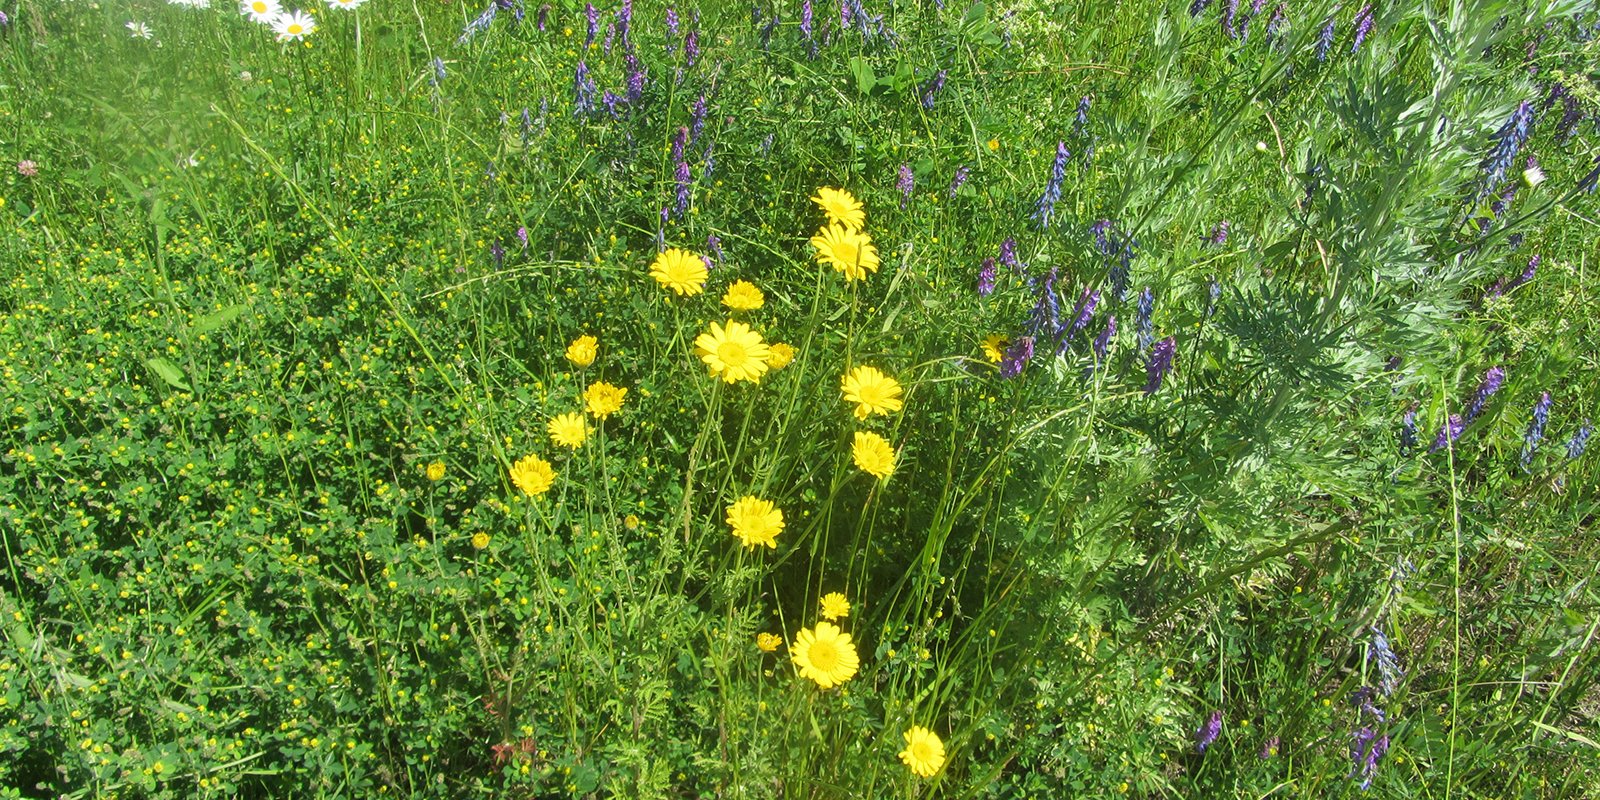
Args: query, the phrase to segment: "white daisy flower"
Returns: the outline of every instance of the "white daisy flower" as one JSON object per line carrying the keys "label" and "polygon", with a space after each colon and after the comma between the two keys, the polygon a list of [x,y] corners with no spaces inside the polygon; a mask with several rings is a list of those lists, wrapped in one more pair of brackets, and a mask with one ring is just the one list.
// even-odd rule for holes
{"label": "white daisy flower", "polygon": [[355,10],[367,0],[325,0],[330,8],[348,10]]}
{"label": "white daisy flower", "polygon": [[280,42],[289,41],[298,41],[316,30],[316,23],[310,15],[301,11],[289,11],[278,15],[271,24],[277,34],[277,38]]}
{"label": "white daisy flower", "polygon": [[153,31],[146,23],[130,21],[124,25],[130,31],[130,35],[135,38],[149,39],[153,38]]}
{"label": "white daisy flower", "polygon": [[1537,165],[1533,165],[1524,170],[1522,176],[1524,184],[1530,188],[1535,187],[1544,181],[1546,177],[1541,168]]}
{"label": "white daisy flower", "polygon": [[252,21],[264,24],[272,24],[282,10],[278,0],[242,0],[240,7],[241,13],[249,17]]}

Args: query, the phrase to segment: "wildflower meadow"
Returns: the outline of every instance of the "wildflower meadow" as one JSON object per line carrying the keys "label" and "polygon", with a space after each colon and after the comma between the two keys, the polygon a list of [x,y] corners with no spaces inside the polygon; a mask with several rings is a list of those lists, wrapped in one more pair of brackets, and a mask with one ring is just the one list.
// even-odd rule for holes
{"label": "wildflower meadow", "polygon": [[1047,2],[1043,0],[0,0],[0,798],[1430,798],[1600,798],[1600,495],[1591,436],[1600,403],[1600,9],[1593,0]]}

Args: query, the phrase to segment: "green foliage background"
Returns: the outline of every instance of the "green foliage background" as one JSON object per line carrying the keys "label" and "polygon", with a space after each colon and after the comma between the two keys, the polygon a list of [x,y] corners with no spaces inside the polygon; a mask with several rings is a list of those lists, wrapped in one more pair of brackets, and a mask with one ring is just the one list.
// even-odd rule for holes
{"label": "green foliage background", "polygon": [[[703,52],[691,66],[656,2],[635,5],[632,35],[648,73],[644,101],[616,117],[573,115],[574,65],[621,95],[628,73],[620,45],[586,49],[582,7],[502,11],[484,32],[458,41],[482,8],[373,0],[356,12],[322,11],[306,43],[282,44],[232,10],[127,1],[0,4],[0,780],[11,796],[1354,797],[1351,731],[1373,725],[1392,742],[1366,796],[1496,798],[1590,796],[1600,783],[1594,457],[1567,458],[1565,443],[1596,411],[1596,196],[1577,189],[1596,161],[1595,4],[1386,4],[1354,49],[1355,6],[1293,5],[1275,46],[1177,4],[877,3],[894,37],[839,30],[839,7],[818,2],[815,36],[832,38],[811,58],[797,4],[677,7]],[[1086,285],[1104,288],[1112,265],[1087,227],[1097,219],[1140,242],[1128,300],[1112,304],[1059,358],[1041,341],[1039,358],[1003,381],[977,344],[989,334],[1017,335],[1038,298],[1038,276],[1055,269],[1063,315]],[[767,305],[743,318],[800,352],[757,387],[716,385],[691,356],[724,287],[737,277],[760,285]],[[1523,99],[1540,107],[1553,79],[1590,115],[1570,139],[1543,108],[1523,153],[1537,154],[1548,180],[1522,189],[1504,216],[1472,201],[1494,134]],[[855,609],[845,623],[861,649],[862,673],[827,693],[753,645],[764,630],[791,639],[817,620],[817,597],[841,590]],[[820,185],[855,191],[884,268],[863,284],[818,268],[806,242],[821,217],[807,198]],[[543,431],[600,378],[630,389],[623,412],[572,454],[556,453]],[[723,251],[705,295],[669,299],[645,274],[659,241],[705,253],[714,235]],[[907,386],[905,411],[858,425],[834,388],[851,365],[883,368]],[[1401,414],[1415,407],[1423,451],[1491,365],[1506,383],[1454,446],[1426,456],[1398,445]],[[723,509],[745,493],[777,502],[789,523],[776,551],[739,551]],[[673,137],[707,98],[691,210],[663,225],[674,197]],[[1393,644],[1405,672],[1383,723],[1350,700],[1375,673],[1374,628]],[[1149,287],[1155,337],[1177,337],[1177,367],[1148,397],[1133,298]],[[850,465],[852,430],[869,427],[900,449],[893,477],[879,484]],[[945,740],[946,769],[917,780],[895,758],[910,724]],[[530,500],[510,487],[506,467],[528,452],[552,458],[555,490]],[[1055,223],[1030,222],[1059,140],[1073,151]],[[979,263],[1016,237],[1025,272],[1002,271],[995,295],[973,291]],[[1530,409],[1542,391],[1552,396],[1548,438],[1527,470],[1518,463]],[[1109,309],[1122,325],[1107,363],[1086,380],[1090,338]],[[563,359],[567,342],[597,335],[601,358],[587,371]],[[1542,257],[1536,279],[1506,296],[1484,289]],[[1215,709],[1222,736],[1202,754],[1194,733]],[[1338,24],[1325,62],[1314,56],[1325,21]],[[1089,128],[1073,131],[1078,98],[1090,97]],[[1232,223],[1226,247],[1206,244],[1213,226]],[[155,39],[130,38],[124,23],[142,21]]]}

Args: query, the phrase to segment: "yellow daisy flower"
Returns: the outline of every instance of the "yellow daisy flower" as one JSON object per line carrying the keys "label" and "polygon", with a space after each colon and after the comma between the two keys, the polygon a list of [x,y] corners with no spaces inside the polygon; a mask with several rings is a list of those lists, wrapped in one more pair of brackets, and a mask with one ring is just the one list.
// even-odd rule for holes
{"label": "yellow daisy flower", "polygon": [[590,335],[582,335],[569,344],[565,354],[567,359],[580,368],[586,368],[593,363],[597,355],[597,339]]}
{"label": "yellow daisy flower", "polygon": [[761,376],[768,370],[769,348],[760,335],[742,322],[730,321],[723,325],[711,323],[709,332],[699,335],[695,342],[696,353],[705,364],[711,375],[720,377],[729,384],[742,380],[758,383]]}
{"label": "yellow daisy flower", "polygon": [[478,532],[471,537],[471,544],[475,549],[480,550],[487,548],[490,542],[490,535],[485,532]]}
{"label": "yellow daisy flower", "polygon": [[836,620],[849,617],[851,605],[843,594],[838,592],[832,592],[820,597],[821,616],[829,620]]}
{"label": "yellow daisy flower", "polygon": [[530,454],[517,461],[511,468],[510,476],[514,485],[528,495],[537,497],[547,492],[554,483],[555,473],[550,463],[537,455]]}
{"label": "yellow daisy flower", "polygon": [[852,231],[860,231],[864,225],[865,215],[862,203],[846,190],[823,187],[818,189],[818,193],[810,199],[824,210],[830,222],[840,225]]}
{"label": "yellow daisy flower", "polygon": [[760,289],[750,282],[743,280],[736,280],[727,289],[721,300],[722,304],[732,309],[739,310],[752,310],[761,308],[764,304],[764,296]]}
{"label": "yellow daisy flower", "polygon": [[756,635],[756,644],[759,649],[764,652],[774,652],[783,642],[782,638],[772,633],[763,632]]}
{"label": "yellow daisy flower", "polygon": [[901,398],[902,388],[899,382],[871,366],[859,366],[842,377],[841,388],[845,401],[858,404],[853,413],[859,419],[865,419],[872,413],[887,414],[901,410],[903,405]]}
{"label": "yellow daisy flower", "polygon": [[852,454],[854,462],[859,468],[882,479],[888,478],[895,469],[895,453],[891,445],[875,432],[855,432]]}
{"label": "yellow daisy flower", "polygon": [[426,466],[426,476],[429,481],[439,481],[445,476],[446,470],[446,465],[441,461],[435,461]]}
{"label": "yellow daisy flower", "polygon": [[732,533],[747,547],[766,546],[770,549],[776,549],[775,538],[784,528],[783,513],[772,502],[752,496],[744,496],[728,507],[726,520],[732,529]]}
{"label": "yellow daisy flower", "polygon": [[698,255],[676,248],[669,248],[657,256],[650,269],[650,274],[658,283],[681,296],[699,295],[703,290],[708,274],[704,261]]}
{"label": "yellow daisy flower", "polygon": [[880,264],[879,255],[868,234],[848,229],[836,224],[829,224],[821,229],[810,239],[810,243],[817,251],[817,258],[820,263],[827,264],[843,274],[848,281],[864,280],[868,273],[877,271]]}
{"label": "yellow daisy flower", "polygon": [[588,387],[584,394],[587,411],[596,417],[604,418],[618,411],[622,406],[627,389],[615,386],[605,382],[596,382]]}
{"label": "yellow daisy flower", "polygon": [[786,343],[779,342],[769,345],[768,367],[772,370],[782,369],[792,362],[796,354],[794,347]]}
{"label": "yellow daisy flower", "polygon": [[985,357],[992,363],[1000,363],[1004,358],[1004,349],[1009,346],[1009,339],[999,334],[991,334],[983,340],[981,346]]}
{"label": "yellow daisy flower", "polygon": [[818,622],[814,631],[802,628],[791,648],[791,660],[799,668],[801,676],[815,682],[824,689],[840,685],[856,675],[859,667],[859,657],[850,635],[843,632],[836,626],[828,622]]}
{"label": "yellow daisy flower", "polygon": [[547,429],[553,443],[559,446],[575,449],[583,444],[589,434],[586,421],[582,414],[577,412],[570,412],[553,417],[548,424]]}
{"label": "yellow daisy flower", "polygon": [[918,726],[913,726],[904,733],[906,747],[897,755],[913,773],[924,778],[934,776],[945,763],[945,751],[943,743],[935,733],[928,729]]}

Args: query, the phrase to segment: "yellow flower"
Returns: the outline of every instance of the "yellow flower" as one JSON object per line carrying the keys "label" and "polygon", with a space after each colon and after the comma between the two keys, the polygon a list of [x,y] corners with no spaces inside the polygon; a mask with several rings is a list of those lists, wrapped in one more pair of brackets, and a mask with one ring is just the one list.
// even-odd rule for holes
{"label": "yellow flower", "polygon": [[597,355],[597,339],[590,335],[583,335],[571,342],[566,350],[566,358],[580,368],[586,368],[593,363]]}
{"label": "yellow flower", "polygon": [[484,532],[478,532],[471,538],[471,543],[474,548],[480,550],[487,548],[490,542],[490,535]]}
{"label": "yellow flower", "polygon": [[446,470],[445,464],[441,461],[435,461],[426,466],[426,476],[429,481],[439,481],[445,476]]}
{"label": "yellow flower", "polygon": [[886,414],[901,410],[903,404],[901,399],[902,387],[896,380],[869,366],[859,366],[842,377],[841,388],[845,401],[858,404],[853,412],[858,419],[866,419],[871,413]]}
{"label": "yellow flower", "polygon": [[774,652],[783,642],[782,638],[774,634],[764,632],[757,634],[756,641],[757,647],[764,652]]}
{"label": "yellow flower", "polygon": [[992,152],[998,151],[1000,148],[1000,141],[996,138],[991,138],[987,143],[988,149]]}
{"label": "yellow flower", "polygon": [[772,502],[746,495],[727,508],[727,522],[732,529],[732,533],[748,548],[763,545],[775,550],[775,538],[784,528],[783,513]]}
{"label": "yellow flower", "polygon": [[577,412],[570,412],[553,417],[546,427],[554,445],[575,449],[583,444],[589,434],[586,421],[582,414]]}
{"label": "yellow flower", "polygon": [[750,282],[741,279],[733,282],[725,292],[721,300],[722,304],[732,309],[739,310],[752,310],[761,308],[764,304],[764,296],[760,289]]}
{"label": "yellow flower", "polygon": [[695,342],[696,353],[705,364],[712,376],[719,376],[729,384],[742,380],[758,383],[760,378],[768,370],[769,348],[760,335],[742,322],[730,321],[723,326],[711,322],[710,332],[699,335]]}
{"label": "yellow flower", "polygon": [[943,743],[935,733],[928,729],[918,726],[913,726],[904,733],[906,747],[898,754],[900,758],[914,774],[925,778],[934,776],[945,763],[945,751]]}
{"label": "yellow flower", "polygon": [[511,468],[510,475],[512,482],[521,490],[531,496],[540,496],[547,492],[553,484],[555,473],[550,463],[537,455],[530,454],[516,462]]}
{"label": "yellow flower", "polygon": [[812,680],[824,689],[845,683],[857,673],[859,666],[859,657],[850,636],[829,622],[818,622],[814,631],[810,629],[801,629],[791,649],[793,663],[798,666],[802,677]]}
{"label": "yellow flower", "polygon": [[818,189],[818,193],[810,199],[824,210],[830,222],[843,226],[853,232],[863,229],[865,216],[862,203],[846,190],[823,187]]}
{"label": "yellow flower", "polygon": [[843,273],[848,281],[864,280],[868,272],[877,272],[880,263],[878,253],[871,241],[871,237],[863,232],[849,230],[836,224],[828,224],[810,239],[810,243],[817,251],[818,262],[830,265],[837,271]]}
{"label": "yellow flower", "polygon": [[676,248],[669,248],[658,255],[651,266],[650,275],[663,286],[682,296],[701,294],[709,273],[704,262],[698,255]]}
{"label": "yellow flower", "polygon": [[633,514],[627,514],[623,520],[623,524],[626,529],[631,531],[637,529],[641,523],[639,518]]}
{"label": "yellow flower", "polygon": [[854,463],[861,469],[882,479],[888,478],[895,469],[895,453],[890,444],[876,433],[859,431],[855,433],[852,451]]}
{"label": "yellow flower", "polygon": [[584,393],[587,411],[597,417],[604,418],[618,411],[622,407],[624,398],[628,390],[605,382],[596,382],[588,387]]}
{"label": "yellow flower", "polygon": [[1004,350],[1009,344],[1009,339],[999,334],[991,334],[983,340],[981,345],[985,356],[991,363],[1000,363],[1004,358]]}
{"label": "yellow flower", "polygon": [[792,362],[796,354],[795,350],[790,344],[780,342],[769,345],[769,355],[767,366],[772,370],[781,369]]}
{"label": "yellow flower", "polygon": [[851,609],[850,604],[842,593],[834,592],[822,596],[820,600],[821,610],[821,616],[829,620],[835,620],[848,617]]}

